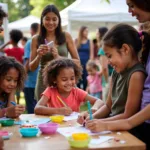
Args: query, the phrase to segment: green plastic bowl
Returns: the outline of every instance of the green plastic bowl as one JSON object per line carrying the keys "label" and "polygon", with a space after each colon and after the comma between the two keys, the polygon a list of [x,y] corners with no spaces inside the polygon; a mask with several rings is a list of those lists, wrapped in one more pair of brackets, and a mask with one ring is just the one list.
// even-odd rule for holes
{"label": "green plastic bowl", "polygon": [[2,125],[3,126],[10,126],[14,125],[14,120],[12,119],[7,119],[9,120],[4,120],[0,121],[0,122]]}
{"label": "green plastic bowl", "polygon": [[87,138],[89,139],[83,140],[75,140],[71,137],[73,136],[70,136],[67,138],[69,143],[71,147],[78,148],[87,148],[89,143],[91,139],[91,137]]}

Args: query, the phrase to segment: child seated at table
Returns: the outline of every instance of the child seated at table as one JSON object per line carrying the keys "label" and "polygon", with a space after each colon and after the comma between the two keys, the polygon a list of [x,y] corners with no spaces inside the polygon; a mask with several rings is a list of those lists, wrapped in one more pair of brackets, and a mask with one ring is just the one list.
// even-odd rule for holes
{"label": "child seated at table", "polygon": [[[112,74],[112,78],[109,91],[109,94],[107,98],[106,104],[101,107],[98,111],[93,114],[94,119],[87,122],[86,125],[87,128],[94,132],[98,132],[100,124],[99,119],[106,121],[118,120],[128,118],[130,117],[139,111],[141,100],[142,92],[146,75],[144,66],[139,62],[138,58],[138,54],[142,47],[142,42],[138,33],[133,27],[126,24],[119,24],[115,26],[111,29],[111,30],[107,32],[103,39],[103,48],[108,59],[109,64],[114,68],[114,72]],[[88,117],[86,118],[88,121],[89,117],[82,115],[78,118],[78,122],[82,125],[85,119],[83,118]]]}
{"label": "child seated at table", "polygon": [[25,108],[23,105],[15,105],[15,106],[10,103],[13,102],[15,103],[15,94],[16,90],[21,90],[24,84],[25,76],[25,71],[23,65],[19,63],[16,59],[11,57],[1,56],[0,59],[0,117],[4,117],[6,116],[12,118],[18,117],[18,116],[24,112]]}
{"label": "child seated at table", "polygon": [[86,92],[76,87],[76,84],[81,77],[82,72],[82,68],[74,63],[73,60],[64,58],[60,58],[52,61],[46,66],[43,73],[44,83],[48,85],[46,89],[42,94],[42,96],[40,100],[37,104],[35,108],[35,113],[41,115],[52,115],[54,114],[69,115],[74,111],[79,112],[80,104],[83,102],[90,101],[91,104],[94,104],[92,108],[94,110],[96,110],[104,104],[101,100],[91,96]]}

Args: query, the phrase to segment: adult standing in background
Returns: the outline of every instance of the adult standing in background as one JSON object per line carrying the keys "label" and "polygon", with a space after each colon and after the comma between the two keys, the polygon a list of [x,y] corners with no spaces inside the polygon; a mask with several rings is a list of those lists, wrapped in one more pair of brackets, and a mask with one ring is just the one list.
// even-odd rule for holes
{"label": "adult standing in background", "polygon": [[101,42],[103,37],[108,30],[108,28],[106,27],[101,27],[99,28],[98,29],[97,34],[97,38],[99,47],[98,56],[99,56],[99,60],[101,67],[101,71],[103,75],[102,81],[103,89],[103,101],[106,101],[108,95],[109,87],[109,77],[110,77],[113,70],[113,68],[108,64],[108,60],[104,52],[104,51],[101,46]]}
{"label": "adult standing in background", "polygon": [[[41,15],[41,18],[40,31],[39,35],[34,36],[32,40],[30,64],[29,64],[31,71],[33,71],[39,66],[40,66],[38,74],[36,86],[35,91],[35,96],[36,100],[39,100],[41,96],[41,94],[45,89],[46,88],[43,82],[42,72],[46,64],[52,60],[61,57],[68,57],[68,53],[70,53],[73,59],[77,60],[79,63],[79,57],[74,43],[72,38],[70,34],[66,32],[63,32],[61,26],[61,20],[59,12],[57,8],[53,5],[47,5],[44,9]],[[47,42],[51,42],[49,41],[54,41],[54,45],[50,48],[46,45]]]}
{"label": "adult standing in background", "polygon": [[[27,78],[25,82],[24,92],[26,104],[26,108],[28,113],[30,114],[34,113],[34,108],[36,104],[36,100],[34,98],[34,94],[36,82],[38,70],[38,67],[36,70],[32,71],[30,71],[29,67],[29,63],[31,48],[31,38],[30,41],[29,39],[25,45],[24,50],[24,63],[25,69],[27,73]],[[31,23],[30,32],[32,37],[37,34],[38,34],[39,28],[39,24],[37,23],[33,23],[32,25]]]}
{"label": "adult standing in background", "polygon": [[75,40],[76,46],[78,50],[79,55],[81,63],[81,64],[83,68],[82,80],[79,81],[78,86],[80,89],[83,85],[83,90],[86,90],[87,84],[87,79],[86,79],[87,77],[86,64],[89,59],[94,59],[94,54],[92,40],[91,42],[88,38],[88,28],[86,26],[82,26],[79,31],[78,38]]}

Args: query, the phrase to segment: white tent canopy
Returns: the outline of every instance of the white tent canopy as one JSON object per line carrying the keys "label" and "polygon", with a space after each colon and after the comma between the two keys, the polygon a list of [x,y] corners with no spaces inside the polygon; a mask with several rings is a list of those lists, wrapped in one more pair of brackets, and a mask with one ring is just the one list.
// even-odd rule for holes
{"label": "white tent canopy", "polygon": [[[11,30],[14,29],[18,29],[22,31],[24,34],[29,34],[30,30],[30,27],[32,23],[40,23],[40,19],[38,17],[30,15],[31,16],[28,16],[19,20],[9,23],[8,27],[10,31]],[[28,36],[30,35],[26,35]]]}
{"label": "white tent canopy", "polygon": [[123,22],[134,25],[137,23],[137,20],[131,16],[128,12],[128,8],[126,4],[125,0],[110,0],[110,4],[106,2],[103,0],[76,0],[73,4],[61,11],[62,25],[66,25],[68,26],[68,30],[70,33],[70,31],[79,29],[80,26],[84,25],[88,26],[91,30],[95,30],[97,28],[104,25],[110,27],[115,24],[121,22]]}

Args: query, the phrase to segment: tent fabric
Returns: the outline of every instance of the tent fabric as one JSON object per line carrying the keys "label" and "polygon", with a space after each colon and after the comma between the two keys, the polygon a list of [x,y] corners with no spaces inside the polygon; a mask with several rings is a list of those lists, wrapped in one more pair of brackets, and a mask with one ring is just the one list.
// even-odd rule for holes
{"label": "tent fabric", "polygon": [[68,30],[77,30],[80,26],[85,25],[92,29],[93,24],[98,27],[102,25],[111,26],[117,23],[124,22],[133,25],[137,24],[137,20],[131,16],[128,12],[128,7],[125,0],[110,0],[110,3],[105,2],[107,1],[101,0],[76,0],[74,3],[60,12],[62,20],[62,25],[67,25],[70,29]]}
{"label": "tent fabric", "polygon": [[31,16],[28,16],[24,18],[17,21],[15,21],[11,23],[10,22],[8,26],[9,30],[14,29],[19,29],[23,32],[26,31],[30,31],[30,27],[32,23],[40,23],[40,19],[38,17],[30,15]]}

